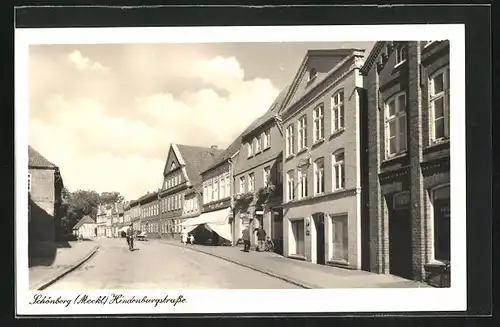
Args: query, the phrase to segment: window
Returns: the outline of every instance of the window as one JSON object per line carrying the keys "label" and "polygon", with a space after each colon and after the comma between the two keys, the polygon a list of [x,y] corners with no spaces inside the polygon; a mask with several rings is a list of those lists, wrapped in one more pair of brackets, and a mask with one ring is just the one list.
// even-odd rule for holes
{"label": "window", "polygon": [[225,178],[226,188],[226,194],[225,192],[226,197],[229,197],[231,193],[230,178],[229,174],[227,174]]}
{"label": "window", "polygon": [[332,100],[332,131],[336,131],[341,129],[344,128],[344,94],[343,90],[341,90],[333,95]]}
{"label": "window", "polygon": [[301,255],[305,255],[305,251],[304,232],[304,221],[305,220],[301,219],[299,220],[292,220],[291,223],[292,231],[295,243],[295,248],[293,249],[295,253],[292,254]]}
{"label": "window", "polygon": [[332,236],[333,234],[332,243],[332,260],[337,261],[341,261],[348,262],[348,220],[346,215],[342,216],[332,216]]}
{"label": "window", "polygon": [[218,186],[219,188],[219,182],[217,178],[215,178],[213,182],[212,197],[212,201],[217,201],[219,199],[218,195],[219,191]]}
{"label": "window", "polygon": [[290,201],[294,199],[295,198],[295,194],[294,175],[294,171],[292,170],[287,173],[287,200]]}
{"label": "window", "polygon": [[264,186],[268,186],[270,182],[271,174],[271,170],[270,166],[266,166],[268,167],[264,167],[263,172],[263,174]]}
{"label": "window", "polygon": [[250,192],[254,192],[255,190],[255,175],[254,173],[250,173],[249,176],[248,191]]}
{"label": "window", "polygon": [[251,143],[249,141],[247,144],[247,149],[248,153],[247,156],[249,157],[253,155],[253,148]]}
{"label": "window", "polygon": [[256,153],[260,152],[260,143],[258,139],[258,138],[255,137],[253,140],[254,154],[258,154]]}
{"label": "window", "polygon": [[401,45],[396,48],[396,65],[403,63],[407,58],[407,50],[405,45]]}
{"label": "window", "polygon": [[445,67],[430,77],[429,86],[430,120],[431,140],[434,142],[444,139],[449,138],[450,134],[450,125],[449,121],[450,109],[449,75],[449,67]]}
{"label": "window", "polygon": [[406,133],[407,135],[406,106],[406,93],[401,93],[392,97],[386,104],[386,124],[385,128],[386,140],[386,152],[389,157],[403,152],[407,150],[407,140]]}
{"label": "window", "polygon": [[283,182],[283,164],[280,160],[277,164],[277,176],[278,184],[282,184]]}
{"label": "window", "polygon": [[289,156],[294,154],[294,127],[293,125],[289,125],[286,130],[286,156]]}
{"label": "window", "polygon": [[270,131],[268,128],[263,134],[263,149],[266,149],[270,147],[271,145],[271,136]]}
{"label": "window", "polygon": [[298,173],[299,193],[298,197],[299,199],[306,198],[308,195],[308,185],[307,170],[299,170]]}
{"label": "window", "polygon": [[309,82],[315,79],[317,75],[317,72],[315,68],[311,68],[309,71],[308,82]]}
{"label": "window", "polygon": [[315,183],[314,194],[316,195],[321,194],[325,192],[325,186],[324,165],[324,160],[325,159],[321,158],[317,160],[316,160],[314,164],[314,172],[315,178],[314,185]]}
{"label": "window", "polygon": [[220,192],[219,197],[220,199],[224,198],[226,193],[225,188],[226,186],[224,176],[220,176],[220,182],[219,180],[220,186]]}
{"label": "window", "polygon": [[435,188],[432,192],[432,199],[434,227],[434,259],[441,261],[450,261],[450,185]]}
{"label": "window", "polygon": [[299,139],[298,144],[299,150],[301,150],[307,147],[307,119],[306,114],[299,119],[298,124],[298,137]]}
{"label": "window", "polygon": [[28,173],[28,192],[31,192],[31,173]]}
{"label": "window", "polygon": [[244,193],[245,191],[245,176],[241,176],[240,179],[240,185],[239,189],[240,193]]}
{"label": "window", "polygon": [[321,104],[314,109],[313,114],[313,143],[318,141],[324,138],[324,106],[325,105]]}
{"label": "window", "polygon": [[205,183],[203,187],[203,203],[208,203],[208,187],[206,183]]}
{"label": "window", "polygon": [[213,188],[212,181],[210,181],[209,180],[208,185],[207,202],[209,202],[213,201]]}
{"label": "window", "polygon": [[333,184],[333,190],[337,190],[345,188],[345,171],[344,156],[344,152],[342,151],[337,151],[339,152],[333,154],[332,156]]}

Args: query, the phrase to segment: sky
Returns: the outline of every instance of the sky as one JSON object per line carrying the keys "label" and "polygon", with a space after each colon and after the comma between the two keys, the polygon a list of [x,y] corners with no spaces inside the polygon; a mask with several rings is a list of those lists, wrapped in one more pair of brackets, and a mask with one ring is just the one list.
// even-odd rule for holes
{"label": "sky", "polygon": [[128,200],[136,199],[147,192],[161,187],[163,170],[170,144],[175,143],[197,146],[217,145],[221,149],[225,148],[255,119],[266,111],[280,91],[291,83],[307,50],[312,49],[354,48],[365,49],[368,55],[375,42],[346,42],[311,43],[292,43],[120,44],[30,45],[29,53],[29,143],[46,158],[59,167],[66,187],[70,190],[118,191]]}

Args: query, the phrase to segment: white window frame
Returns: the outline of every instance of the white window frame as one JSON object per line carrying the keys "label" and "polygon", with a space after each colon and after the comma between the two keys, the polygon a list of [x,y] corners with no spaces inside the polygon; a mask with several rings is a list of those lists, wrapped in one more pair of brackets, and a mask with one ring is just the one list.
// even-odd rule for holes
{"label": "white window frame", "polygon": [[336,132],[345,128],[345,105],[344,90],[340,89],[332,95],[331,101],[332,111],[332,132]]}
{"label": "white window frame", "polygon": [[218,178],[214,178],[212,182],[213,187],[212,190],[212,201],[216,201],[219,200],[219,182]]}
{"label": "white window frame", "polygon": [[227,173],[225,177],[226,189],[225,197],[226,195],[226,197],[230,197],[231,195],[231,181],[229,173]]}
{"label": "white window frame", "polygon": [[260,152],[260,144],[261,146],[259,139],[256,137],[253,138],[254,154],[256,154]]}
{"label": "white window frame", "polygon": [[[431,143],[435,143],[440,141],[445,140],[450,138],[450,77],[449,66],[447,65],[434,72],[429,78],[428,84],[429,86],[429,108],[430,112],[429,119],[429,125],[430,137]],[[440,99],[443,99],[443,115],[442,119],[444,120],[444,135],[440,137],[436,137],[435,132],[436,132],[435,123],[435,102]],[[434,94],[434,82],[435,78],[440,75],[443,75],[443,90],[437,94]]]}
{"label": "white window frame", "polygon": [[264,186],[268,186],[268,181],[270,180],[271,172],[271,167],[269,166],[267,166],[263,168],[263,176]]}
{"label": "white window frame", "polygon": [[213,190],[212,192],[213,187],[212,180],[209,180],[207,184],[208,186],[207,203],[209,203],[213,201],[212,197],[213,193]]}
{"label": "white window frame", "polygon": [[263,146],[262,150],[264,150],[271,147],[271,136],[270,129],[268,129],[263,132]]}
{"label": "white window frame", "polygon": [[297,123],[298,125],[298,129],[297,127],[298,133],[298,145],[299,151],[303,149],[307,148],[307,115],[302,115],[299,119]]}
{"label": "white window frame", "polygon": [[[395,66],[398,66],[407,61],[408,55],[408,48],[406,44],[401,44],[395,48],[396,56],[396,62]],[[404,52],[404,57],[403,55]]]}
{"label": "white window frame", "polygon": [[30,193],[32,189],[32,174],[30,173],[28,173],[28,192]]}
{"label": "white window frame", "polygon": [[308,171],[305,169],[299,169],[298,172],[298,198],[299,200],[307,197],[308,195]]}
{"label": "white window frame", "polygon": [[221,199],[225,198],[226,192],[225,187],[226,189],[225,179],[223,175],[222,175],[218,177],[219,179],[219,199]]}
{"label": "white window frame", "polygon": [[[345,189],[345,153],[344,149],[340,149],[333,153],[332,156],[332,189],[335,190],[340,190]],[[338,160],[338,156],[341,154],[343,158],[340,160]],[[338,176],[337,171],[337,166],[339,171],[340,176]]]}
{"label": "white window frame", "polygon": [[250,142],[245,143],[247,144],[247,157],[251,157],[253,154],[253,150],[252,143]]}
{"label": "white window frame", "polygon": [[313,111],[313,144],[320,141],[324,139],[324,104],[320,104],[314,108]]}
{"label": "white window frame", "polygon": [[208,203],[208,187],[207,182],[204,182],[203,189],[203,202],[204,204]]}
{"label": "white window frame", "polygon": [[287,201],[293,201],[295,197],[295,193],[294,170],[291,170],[287,172],[286,177],[287,186],[286,189],[286,197]]}
{"label": "white window frame", "polygon": [[[385,106],[385,133],[386,157],[389,158],[399,155],[407,151],[408,147],[407,134],[408,134],[407,117],[407,96],[405,91],[396,94],[392,96],[386,101]],[[395,132],[396,134],[392,137],[396,138],[396,152],[392,153],[391,154],[390,141],[392,138],[390,135],[390,124],[395,121]],[[400,121],[404,121],[405,129],[404,138],[402,141],[399,136],[400,134]],[[405,108],[401,111],[399,107],[399,98],[404,95],[405,103]],[[394,102],[395,110],[395,114],[390,116],[389,110],[391,102]]]}
{"label": "white window frame", "polygon": [[291,124],[286,128],[286,155],[287,157],[293,155],[294,153],[294,126],[295,125]]}
{"label": "white window frame", "polygon": [[[314,195],[321,195],[325,193],[325,159],[323,157],[316,159],[314,162]],[[318,168],[318,162],[322,162],[323,167],[321,171]],[[320,180],[324,181],[322,182],[324,183],[320,183]],[[320,189],[321,187],[322,185],[322,189]]]}
{"label": "white window frame", "polygon": [[248,177],[248,192],[254,192],[255,190],[255,173],[250,173]]}
{"label": "white window frame", "polygon": [[240,176],[239,183],[239,193],[245,193],[246,180],[245,176]]}
{"label": "white window frame", "polygon": [[283,182],[283,163],[282,161],[278,161],[276,167],[277,172],[277,176],[278,184],[282,184]]}

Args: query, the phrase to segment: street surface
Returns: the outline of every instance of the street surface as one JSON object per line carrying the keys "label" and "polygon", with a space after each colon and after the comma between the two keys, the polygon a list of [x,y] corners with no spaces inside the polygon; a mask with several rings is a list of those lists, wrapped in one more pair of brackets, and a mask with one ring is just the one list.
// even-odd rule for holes
{"label": "street surface", "polygon": [[51,286],[46,290],[87,290],[146,289],[295,289],[299,287],[281,280],[209,255],[184,248],[157,242],[135,242],[134,246],[139,249],[132,252],[128,250],[127,244],[124,239],[108,239],[104,238],[95,240],[100,246],[99,251],[86,263]]}

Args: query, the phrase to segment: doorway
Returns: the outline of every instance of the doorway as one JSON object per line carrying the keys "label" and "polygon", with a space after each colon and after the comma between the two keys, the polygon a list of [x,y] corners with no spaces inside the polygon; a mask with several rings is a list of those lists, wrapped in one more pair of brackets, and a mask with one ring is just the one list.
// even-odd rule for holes
{"label": "doorway", "polygon": [[412,237],[411,212],[409,208],[405,208],[403,209],[394,209],[389,211],[389,261],[390,273],[408,279],[413,279],[412,262]]}
{"label": "doorway", "polygon": [[325,265],[325,227],[324,214],[322,213],[318,213],[314,215],[313,214],[314,225],[315,223],[316,237],[316,263],[321,265]]}

